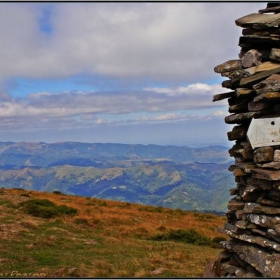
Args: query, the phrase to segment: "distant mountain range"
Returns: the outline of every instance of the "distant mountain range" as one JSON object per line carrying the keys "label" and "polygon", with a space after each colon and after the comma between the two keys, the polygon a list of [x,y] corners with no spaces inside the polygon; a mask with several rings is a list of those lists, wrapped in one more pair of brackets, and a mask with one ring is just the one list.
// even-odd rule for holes
{"label": "distant mountain range", "polygon": [[172,146],[112,144],[67,142],[49,144],[45,143],[30,143],[0,142],[0,186],[8,188],[20,187],[20,188],[52,192],[56,190],[64,193],[108,199],[192,210],[225,212],[229,196],[228,190],[235,185],[233,175],[227,170],[231,160],[228,154],[228,148],[220,146],[211,146],[203,148],[195,148]]}

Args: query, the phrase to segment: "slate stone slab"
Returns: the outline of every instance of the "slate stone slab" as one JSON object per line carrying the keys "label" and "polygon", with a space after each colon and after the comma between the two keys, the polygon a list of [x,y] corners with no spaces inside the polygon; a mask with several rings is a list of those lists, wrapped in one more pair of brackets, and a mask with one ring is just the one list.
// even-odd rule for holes
{"label": "slate stone slab", "polygon": [[277,252],[271,252],[256,245],[250,244],[250,246],[247,245],[247,242],[242,242],[231,239],[228,243],[228,245],[231,249],[233,251],[239,255],[243,260],[250,264],[258,271],[262,273],[263,277],[274,277],[280,275],[280,254]]}
{"label": "slate stone slab", "polygon": [[261,72],[251,76],[247,78],[242,78],[240,81],[240,86],[247,87],[253,85],[270,76],[270,75],[280,73],[280,67],[269,70]]}
{"label": "slate stone slab", "polygon": [[230,60],[226,62],[219,65],[214,68],[214,71],[217,73],[231,72],[242,69],[242,64],[241,60]]}
{"label": "slate stone slab", "polygon": [[247,27],[255,29],[265,29],[267,28],[276,26],[280,24],[280,15],[278,14],[261,14],[253,13],[246,16],[240,18],[235,21],[236,25],[242,27]]}
{"label": "slate stone slab", "polygon": [[256,92],[259,95],[263,93],[272,92],[276,92],[280,91],[280,75],[278,74],[273,74],[266,79],[254,85],[253,88]]}

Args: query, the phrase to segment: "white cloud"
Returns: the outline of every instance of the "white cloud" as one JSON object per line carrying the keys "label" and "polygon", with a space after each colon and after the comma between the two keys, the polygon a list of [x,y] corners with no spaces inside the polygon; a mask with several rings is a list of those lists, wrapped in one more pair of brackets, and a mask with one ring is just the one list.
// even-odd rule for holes
{"label": "white cloud", "polygon": [[196,84],[191,84],[187,86],[181,86],[174,88],[162,88],[154,87],[144,88],[143,90],[147,91],[154,92],[161,94],[165,94],[169,96],[177,96],[182,95],[189,96],[202,94],[201,95],[212,95],[220,93],[230,91],[227,89],[222,88],[222,86],[218,84],[210,85],[203,83],[194,83]]}
{"label": "white cloud", "polygon": [[226,112],[224,112],[220,110],[216,111],[212,114],[215,116],[225,116],[229,114]]}
{"label": "white cloud", "polygon": [[1,79],[16,77],[41,78],[59,78],[84,73],[101,74],[119,77],[147,77],[171,82],[176,80],[192,82],[214,77],[213,67],[229,59],[237,58],[238,48],[238,39],[241,29],[234,24],[235,19],[264,7],[264,3],[135,3],[93,3],[58,3],[52,4],[51,22],[53,31],[49,34],[41,33],[39,27],[39,20],[42,15],[42,11],[46,4],[42,3],[0,3],[0,27],[1,45],[0,54],[1,58],[0,75]]}
{"label": "white cloud", "polygon": [[[233,23],[235,19],[265,7],[264,3],[213,3],[209,2],[197,3],[84,3],[50,3],[52,32],[48,34],[40,31],[39,21],[46,3],[0,3],[0,29],[1,43],[0,54],[1,58],[0,73],[0,130],[44,129],[55,128],[102,127],[108,125],[143,123],[164,123],[200,119],[195,115],[190,115],[189,110],[217,110],[202,119],[222,119],[223,109],[228,106],[226,100],[212,103],[212,95],[228,91],[217,85],[208,85],[210,79],[219,77],[213,70],[214,66],[227,60],[236,58],[239,51],[238,40],[242,30]],[[30,94],[27,98],[14,99],[6,93],[7,85],[17,78],[28,78],[34,81],[50,78],[59,82],[61,78],[70,78],[78,74],[92,79],[92,86],[100,76],[106,82],[112,78],[139,81],[153,81],[142,85],[136,84],[142,90],[104,91],[100,85],[100,90],[88,92],[73,92],[70,87],[68,92],[51,93],[46,91]],[[151,86],[164,83],[165,87]]]}
{"label": "white cloud", "polygon": [[144,90],[140,91],[104,92],[71,92],[55,93],[41,92],[37,94],[33,94],[24,99],[17,99],[9,101],[0,102],[0,128],[7,128],[14,129],[28,127],[39,127],[43,128],[52,127],[60,127],[104,125],[114,125],[122,123],[127,123],[162,122],[188,120],[191,117],[198,117],[194,115],[190,115],[189,110],[197,111],[222,108],[213,112],[213,116],[221,116],[224,114],[222,110],[226,106],[222,101],[217,104],[212,102],[212,93],[216,91],[216,86],[199,85],[198,87],[208,90],[204,94],[200,93],[196,94],[196,85],[190,85],[184,93],[175,94],[177,88],[168,90],[173,91],[173,95],[165,94],[159,94],[157,90],[153,91]]}
{"label": "white cloud", "polygon": [[101,124],[104,124],[105,121],[103,119],[99,118],[94,122],[99,125]]}
{"label": "white cloud", "polygon": [[187,87],[170,88],[162,89],[153,88],[142,90],[125,90],[121,92],[114,91],[84,92],[68,92],[56,93],[40,92],[36,94],[30,94],[27,98],[8,101],[0,103],[0,117],[21,117],[25,116],[54,118],[55,117],[64,117],[83,116],[83,120],[87,120],[91,115],[90,119],[99,114],[124,114],[146,112],[164,112],[165,116],[172,117],[173,111],[184,110],[203,109],[207,108],[224,107],[227,101],[212,103],[212,95],[223,90],[220,85],[194,84]]}
{"label": "white cloud", "polygon": [[159,121],[163,120],[164,121],[169,120],[173,120],[177,118],[176,114],[172,113],[170,113],[161,115],[155,117],[154,120],[161,120]]}

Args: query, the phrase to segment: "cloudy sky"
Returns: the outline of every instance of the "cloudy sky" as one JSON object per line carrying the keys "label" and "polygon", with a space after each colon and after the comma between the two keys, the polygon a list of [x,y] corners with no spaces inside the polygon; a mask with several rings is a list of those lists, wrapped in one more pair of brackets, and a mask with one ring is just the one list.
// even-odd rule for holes
{"label": "cloudy sky", "polygon": [[227,143],[226,132],[232,129],[223,122],[227,113],[227,102],[212,102],[212,95],[228,91],[220,86],[223,79],[212,70],[215,66],[228,60],[238,58],[238,40],[242,29],[234,24],[235,19],[266,7],[266,3],[15,3],[2,3],[0,5],[0,58],[0,141],[40,141],[49,142],[66,141],[157,144],[174,144],[181,145]]}

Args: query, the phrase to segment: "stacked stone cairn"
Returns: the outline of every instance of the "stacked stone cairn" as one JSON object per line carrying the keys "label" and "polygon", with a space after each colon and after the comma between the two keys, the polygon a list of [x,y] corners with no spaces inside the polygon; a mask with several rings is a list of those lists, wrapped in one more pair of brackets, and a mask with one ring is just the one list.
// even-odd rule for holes
{"label": "stacked stone cairn", "polygon": [[[255,13],[240,18],[235,21],[236,25],[243,28],[239,43],[241,50],[239,54],[239,59],[231,60],[215,67],[214,71],[229,79],[222,81],[222,86],[232,90],[229,92],[218,94],[213,97],[214,102],[228,98],[230,116],[225,117],[225,123],[234,125],[232,130],[227,133],[229,141],[236,141],[228,153],[235,159],[235,163],[229,167],[235,177],[236,187],[231,189],[230,193],[234,197],[228,202],[227,222],[219,231],[224,232],[229,236],[228,240],[222,242],[223,250],[215,260],[205,268],[205,277],[232,277],[243,278],[266,277],[280,277],[280,142],[266,143],[262,146],[254,147],[247,132],[253,121],[261,119],[280,120],[280,3],[268,2],[266,8]],[[280,139],[280,124],[276,130],[275,137]],[[275,121],[271,121],[271,125],[275,125]]]}

